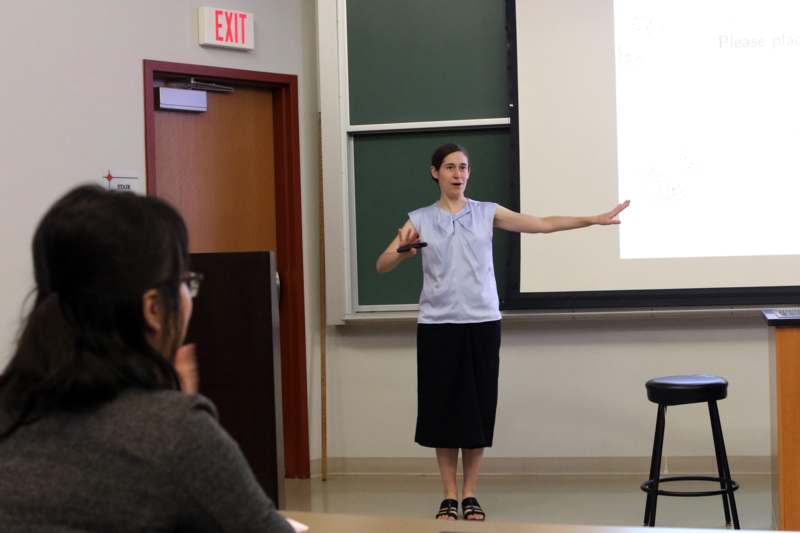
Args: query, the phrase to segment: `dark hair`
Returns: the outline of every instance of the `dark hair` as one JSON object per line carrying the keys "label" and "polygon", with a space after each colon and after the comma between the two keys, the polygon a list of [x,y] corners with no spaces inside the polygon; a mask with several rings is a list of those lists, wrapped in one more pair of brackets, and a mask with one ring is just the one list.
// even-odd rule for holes
{"label": "dark hair", "polygon": [[105,190],[97,185],[74,188],[56,202],[43,217],[36,230],[32,245],[35,281],[34,304],[22,328],[14,355],[0,379],[0,408],[10,419],[11,425],[2,429],[0,435],[8,435],[18,427],[57,409],[86,409],[108,400],[126,388],[159,389],[179,389],[179,380],[170,362],[147,342],[142,296],[150,288],[158,290],[165,307],[164,331],[177,331],[179,322],[179,279],[188,266],[188,237],[185,223],[175,209],[159,199]]}
{"label": "dark hair", "polygon": [[[470,157],[468,151],[462,146],[453,143],[449,143],[440,146],[435,150],[431,158],[431,166],[438,171],[446,157],[451,154],[457,152],[462,152],[466,157],[469,162]],[[434,181],[438,181],[435,177],[431,176]]]}

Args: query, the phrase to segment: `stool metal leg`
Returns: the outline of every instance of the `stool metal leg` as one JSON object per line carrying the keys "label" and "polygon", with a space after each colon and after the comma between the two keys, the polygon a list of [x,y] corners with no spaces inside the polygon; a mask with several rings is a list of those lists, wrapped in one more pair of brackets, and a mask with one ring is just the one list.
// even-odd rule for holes
{"label": "stool metal leg", "polygon": [[723,493],[723,503],[726,513],[726,524],[730,526],[730,519],[728,515],[728,505],[730,508],[730,512],[733,522],[734,529],[740,529],[740,525],[735,502],[735,497],[732,488],[731,476],[724,441],[718,409],[716,401],[712,401],[708,403],[715,448],[717,455],[718,471],[720,472],[721,484],[721,488],[728,490],[727,497]]}
{"label": "stool metal leg", "polygon": [[[720,485],[721,489],[726,490],[728,488],[725,482],[726,477],[724,473],[723,466],[722,452],[720,449],[719,442],[716,431],[713,424],[713,410],[712,405],[716,402],[708,402],[709,414],[712,421],[712,434],[714,443],[715,453],[718,475],[720,479]],[[726,527],[731,525],[731,520],[728,493],[722,493],[722,498]]]}
{"label": "stool metal leg", "polygon": [[661,463],[663,448],[663,442],[665,430],[665,422],[666,406],[659,404],[657,416],[650,470],[650,475],[649,480],[653,481],[651,488],[652,490],[647,493],[643,526],[654,527],[655,523],[657,499],[658,493],[658,483],[660,475]]}

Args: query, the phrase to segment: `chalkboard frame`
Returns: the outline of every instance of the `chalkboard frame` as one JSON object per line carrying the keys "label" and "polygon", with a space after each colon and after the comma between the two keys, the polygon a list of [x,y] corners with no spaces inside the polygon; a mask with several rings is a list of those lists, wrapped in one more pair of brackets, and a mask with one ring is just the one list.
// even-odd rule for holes
{"label": "chalkboard frame", "polygon": [[[418,308],[417,302],[422,282],[419,257],[400,264],[391,274],[377,274],[374,270],[374,262],[392,237],[396,227],[406,220],[406,214],[411,210],[431,204],[438,198],[438,189],[427,174],[429,153],[439,144],[453,141],[464,145],[470,152],[474,162],[469,197],[478,200],[498,202],[506,206],[511,205],[513,196],[508,179],[510,172],[508,156],[509,134],[507,125],[463,128],[435,128],[405,132],[397,142],[391,142],[399,136],[389,136],[382,132],[352,135],[348,142],[351,166],[349,190],[351,210],[350,241],[354,252],[351,264],[351,280],[355,301],[354,310],[358,312],[371,311],[410,311]],[[362,174],[361,183],[356,182],[358,171],[369,175],[379,175],[381,169],[363,160],[357,173],[355,163],[360,160],[355,145],[358,139],[381,143],[402,151],[410,143],[419,147],[407,171],[398,174],[402,181],[413,180],[414,196],[426,199],[408,200],[399,206],[386,207],[372,202],[359,202],[358,194],[366,198],[383,198],[385,193],[395,198],[409,195],[401,190],[408,189],[406,185],[388,181],[371,180]],[[511,233],[499,231],[494,235],[495,267],[499,290],[504,288],[510,247]],[[390,302],[376,302],[376,293],[393,296]],[[371,236],[366,237],[358,232],[365,229],[365,220]],[[498,174],[502,179],[493,180]]]}
{"label": "chalkboard frame", "polygon": [[[499,65],[498,78],[503,81],[495,84],[505,92],[493,93],[493,109],[504,111],[501,116],[476,116],[469,110],[460,111],[453,116],[419,117],[415,110],[409,114],[408,122],[383,122],[384,117],[378,117],[370,123],[362,118],[353,121],[350,54],[348,46],[351,41],[348,10],[350,1],[340,0],[338,11],[339,35],[345,37],[339,39],[339,77],[340,99],[339,105],[342,118],[343,152],[345,164],[344,175],[346,186],[345,220],[349,254],[345,260],[347,295],[345,301],[345,315],[386,311],[413,311],[419,307],[416,303],[399,303],[393,300],[380,303],[372,301],[366,304],[361,303],[364,290],[359,280],[365,273],[358,270],[373,267],[364,255],[364,250],[359,250],[359,223],[356,193],[355,142],[361,136],[383,133],[437,132],[448,131],[457,134],[466,130],[478,129],[482,130],[501,129],[507,133],[510,122],[508,111],[507,80],[504,76],[508,72],[505,15],[505,5],[499,2],[493,9],[495,15],[494,20],[503,21],[502,31],[496,28],[491,33],[504,33],[503,43],[493,41],[494,45],[487,47],[495,51],[487,57],[503,56],[502,64],[493,60],[492,65]],[[501,248],[505,251],[495,264],[499,277],[503,279],[508,269],[505,263],[510,245],[509,237],[503,236]],[[503,176],[505,189],[510,186],[509,175],[507,171]],[[510,149],[507,145],[502,156],[506,162],[510,153]],[[396,282],[396,277],[389,274],[386,282]],[[408,205],[409,211],[422,205]],[[386,243],[393,237],[389,232],[386,236]],[[413,302],[419,297],[417,293],[413,295]],[[503,203],[510,206],[510,198]],[[424,166],[426,160],[422,159],[420,163]],[[502,106],[496,104],[502,101]]]}

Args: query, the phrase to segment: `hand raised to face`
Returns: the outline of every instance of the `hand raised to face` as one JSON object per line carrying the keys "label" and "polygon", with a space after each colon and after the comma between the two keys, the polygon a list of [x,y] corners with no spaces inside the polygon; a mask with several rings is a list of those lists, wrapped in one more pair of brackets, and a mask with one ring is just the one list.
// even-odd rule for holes
{"label": "hand raised to face", "polygon": [[195,344],[187,344],[178,348],[173,365],[180,381],[181,391],[188,394],[197,394],[199,389],[199,381],[196,357]]}

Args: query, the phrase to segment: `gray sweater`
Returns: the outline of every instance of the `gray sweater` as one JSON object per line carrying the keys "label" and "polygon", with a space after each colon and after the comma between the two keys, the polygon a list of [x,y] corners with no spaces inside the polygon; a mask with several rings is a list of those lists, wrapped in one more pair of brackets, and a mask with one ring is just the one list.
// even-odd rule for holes
{"label": "gray sweater", "polygon": [[292,532],[292,528],[277,512],[256,481],[237,445],[217,422],[215,408],[207,399],[174,391],[148,392],[125,392],[114,400],[86,413],[54,413],[19,429],[9,437],[0,440],[0,531],[53,532]]}

